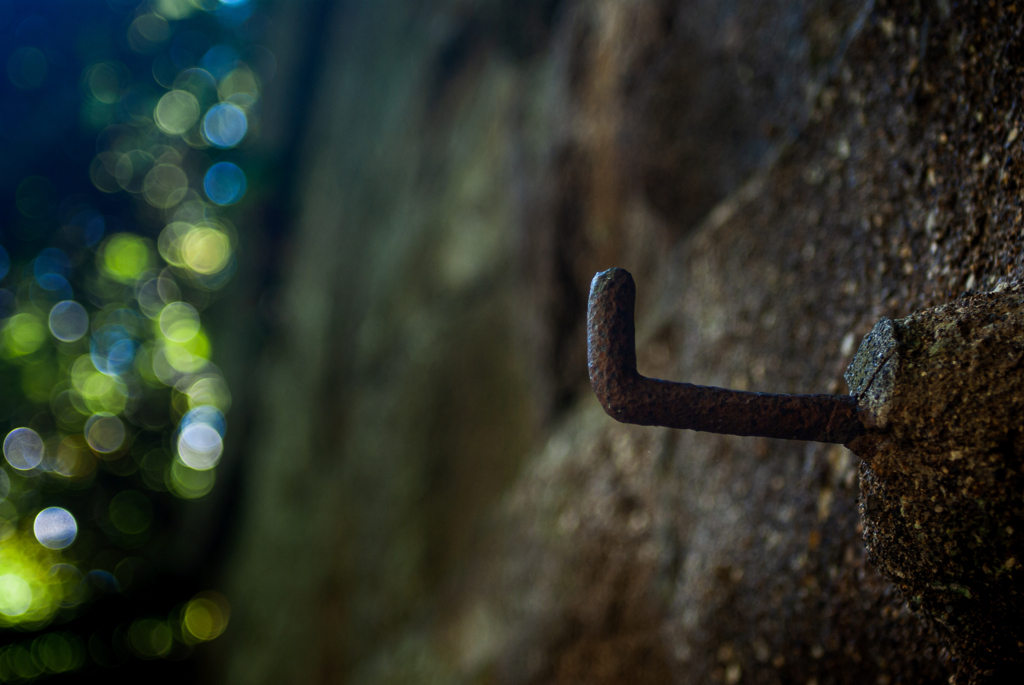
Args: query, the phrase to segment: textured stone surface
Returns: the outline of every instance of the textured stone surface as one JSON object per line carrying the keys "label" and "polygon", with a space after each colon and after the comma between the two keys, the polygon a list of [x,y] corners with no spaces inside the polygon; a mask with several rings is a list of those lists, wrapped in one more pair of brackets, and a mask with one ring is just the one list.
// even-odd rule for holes
{"label": "textured stone surface", "polygon": [[965,673],[976,681],[988,670],[1017,673],[1024,658],[1024,579],[1016,562],[1024,553],[1020,531],[1024,525],[1022,456],[1024,452],[1024,295],[1012,291],[961,296],[953,303],[923,311],[875,328],[865,347],[881,346],[889,350],[881,359],[858,351],[849,374],[874,376],[861,405],[875,416],[877,429],[850,446],[867,461],[861,466],[861,511],[869,560],[897,585],[911,604],[948,631]]}
{"label": "textured stone surface", "polygon": [[882,317],[860,344],[850,366],[844,375],[851,396],[858,398],[862,422],[875,429],[884,429],[888,426],[891,394],[893,387],[897,362],[892,360],[898,345],[894,335],[893,321],[887,317]]}
{"label": "textured stone surface", "polygon": [[858,341],[875,325],[1022,276],[1022,12],[1004,3],[657,1],[449,1],[429,3],[339,3],[307,137],[277,304],[278,334],[255,367],[261,394],[244,454],[247,485],[225,588],[234,608],[231,629],[220,644],[228,683],[830,683],[945,682],[965,664],[865,555],[856,457],[841,447],[615,425],[597,406],[586,381],[584,325],[587,288],[595,272],[617,265],[638,280],[638,366],[644,375],[753,391],[838,394]]}

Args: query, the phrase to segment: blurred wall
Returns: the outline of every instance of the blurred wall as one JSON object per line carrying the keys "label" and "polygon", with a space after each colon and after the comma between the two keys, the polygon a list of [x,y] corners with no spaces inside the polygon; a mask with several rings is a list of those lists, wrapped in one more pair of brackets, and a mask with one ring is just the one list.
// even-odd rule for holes
{"label": "blurred wall", "polygon": [[866,562],[859,529],[856,457],[841,447],[621,426],[606,417],[591,396],[585,374],[584,307],[593,272],[615,265],[631,270],[639,283],[639,368],[648,375],[773,392],[846,392],[841,376],[861,338],[881,315],[900,316],[1021,274],[1018,128],[1020,16],[992,5],[902,2],[451,0],[420,2],[279,3],[282,64],[304,45],[286,27],[323,33],[317,70],[302,93],[278,78],[281,101],[306,98],[290,177],[292,210],[271,256],[284,259],[278,285],[258,305],[273,327],[258,364],[235,372],[248,378],[250,430],[237,459],[244,485],[225,583],[235,611],[217,663],[228,683],[391,683],[946,682],[952,669],[939,639]]}

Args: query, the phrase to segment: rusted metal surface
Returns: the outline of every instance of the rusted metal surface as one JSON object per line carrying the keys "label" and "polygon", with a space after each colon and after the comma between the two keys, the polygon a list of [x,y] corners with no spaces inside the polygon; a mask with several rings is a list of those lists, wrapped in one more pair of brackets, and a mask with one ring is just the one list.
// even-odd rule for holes
{"label": "rusted metal surface", "polygon": [[787,395],[747,392],[647,378],[639,374],[636,367],[634,316],[635,286],[632,276],[620,267],[597,273],[592,282],[588,306],[588,366],[592,387],[606,412],[620,422],[744,436],[754,436],[845,444],[866,432],[858,416],[857,399],[852,396],[824,395]]}

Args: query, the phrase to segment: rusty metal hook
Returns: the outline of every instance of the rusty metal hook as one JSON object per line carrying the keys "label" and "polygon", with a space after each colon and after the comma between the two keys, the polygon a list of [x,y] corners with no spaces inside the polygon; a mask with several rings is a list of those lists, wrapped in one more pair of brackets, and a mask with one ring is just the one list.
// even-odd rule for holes
{"label": "rusty metal hook", "polygon": [[847,444],[867,430],[858,417],[856,397],[834,395],[786,395],[746,392],[641,377],[636,368],[634,316],[635,286],[632,276],[620,267],[597,273],[592,282],[588,306],[588,366],[592,386],[601,404],[609,415],[620,422],[727,434]]}

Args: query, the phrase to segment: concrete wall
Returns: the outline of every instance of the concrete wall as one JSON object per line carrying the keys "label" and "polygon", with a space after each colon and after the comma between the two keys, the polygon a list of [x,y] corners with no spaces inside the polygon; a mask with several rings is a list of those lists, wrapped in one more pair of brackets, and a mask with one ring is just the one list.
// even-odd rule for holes
{"label": "concrete wall", "polygon": [[222,653],[226,683],[830,683],[945,682],[957,668],[938,635],[866,561],[857,508],[857,459],[843,447],[623,426],[605,417],[586,385],[584,311],[589,280],[601,268],[625,266],[638,281],[640,369],[645,375],[771,392],[846,392],[842,375],[861,338],[881,315],[898,316],[1021,276],[1021,12],[1001,3],[653,0],[442,0],[338,2],[304,137],[274,340],[255,371],[261,393],[244,454],[247,487],[225,587],[236,611]]}

